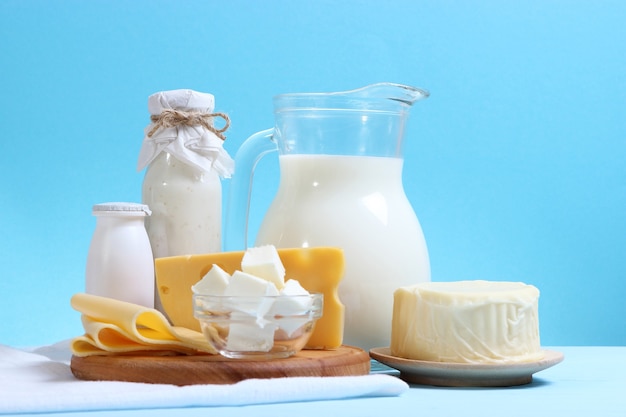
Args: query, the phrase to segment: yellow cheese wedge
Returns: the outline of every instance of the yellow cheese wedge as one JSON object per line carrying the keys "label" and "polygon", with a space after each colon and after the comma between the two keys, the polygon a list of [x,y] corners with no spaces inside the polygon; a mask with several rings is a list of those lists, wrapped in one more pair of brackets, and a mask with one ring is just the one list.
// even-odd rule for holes
{"label": "yellow cheese wedge", "polygon": [[[279,256],[286,270],[285,279],[293,279],[299,281],[303,288],[310,292],[324,293],[323,315],[317,322],[313,333],[305,348],[312,349],[335,349],[341,346],[343,340],[344,308],[338,297],[338,287],[344,272],[344,258],[342,249],[326,247],[316,247],[312,248],[290,248],[278,249]],[[188,255],[160,258],[155,259],[155,269],[157,289],[163,309],[173,325],[200,331],[199,322],[194,318],[193,311],[191,286],[200,280],[211,268],[214,263],[230,274],[240,269],[244,251],[208,254]]]}
{"label": "yellow cheese wedge", "polygon": [[141,352],[145,353],[154,352],[174,352],[186,354],[195,354],[199,352],[212,353],[217,353],[208,343],[202,333],[190,329],[171,326],[167,320],[159,311],[138,305],[100,296],[78,293],[71,298],[71,304],[74,309],[80,312],[85,334],[73,339],[71,343],[72,353],[77,356],[108,355],[131,352]]}

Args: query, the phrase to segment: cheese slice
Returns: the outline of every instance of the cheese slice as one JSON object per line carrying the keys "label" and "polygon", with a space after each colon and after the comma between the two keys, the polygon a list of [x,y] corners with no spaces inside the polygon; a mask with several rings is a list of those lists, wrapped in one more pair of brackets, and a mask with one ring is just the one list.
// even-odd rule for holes
{"label": "cheese slice", "polygon": [[[306,349],[335,349],[341,346],[343,340],[344,308],[338,297],[338,287],[344,272],[344,258],[342,249],[327,247],[316,247],[312,248],[279,248],[278,253],[285,269],[285,278],[297,280],[310,293],[322,293],[324,297],[323,315],[317,322]],[[164,311],[173,325],[187,328],[200,332],[200,327],[198,320],[194,318],[191,287],[204,277],[215,264],[231,275],[241,268],[244,251],[236,251],[210,254],[187,255],[159,258],[155,259],[155,269],[157,289]]]}
{"label": "cheese slice", "polygon": [[533,286],[518,282],[458,281],[454,282],[430,282],[397,289],[394,294],[390,351],[392,355],[409,359],[443,362],[468,363],[501,363],[534,361],[542,357],[539,338],[538,307],[539,290]]}
{"label": "cheese slice", "polygon": [[202,333],[187,328],[171,326],[165,317],[157,310],[138,305],[100,296],[78,293],[71,298],[71,304],[74,309],[80,312],[85,334],[73,339],[71,343],[72,353],[77,356],[104,355],[111,355],[130,352],[155,353],[173,352],[185,354],[196,354],[200,352],[215,354],[217,353],[208,343]]}

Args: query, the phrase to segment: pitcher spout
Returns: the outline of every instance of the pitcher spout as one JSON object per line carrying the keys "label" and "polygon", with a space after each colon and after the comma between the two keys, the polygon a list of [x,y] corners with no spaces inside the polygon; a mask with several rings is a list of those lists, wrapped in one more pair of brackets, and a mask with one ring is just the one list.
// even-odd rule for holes
{"label": "pitcher spout", "polygon": [[429,96],[429,92],[423,89],[401,84],[385,82],[381,83],[376,83],[356,89],[336,94],[367,100],[388,100],[400,102],[408,105],[412,105],[417,101],[427,98]]}
{"label": "pitcher spout", "polygon": [[402,113],[416,102],[429,97],[429,92],[423,89],[396,83],[383,82],[369,85],[356,89],[338,92],[314,93],[293,93],[281,94],[274,97],[274,105],[277,112],[314,109],[321,110],[385,111]]}

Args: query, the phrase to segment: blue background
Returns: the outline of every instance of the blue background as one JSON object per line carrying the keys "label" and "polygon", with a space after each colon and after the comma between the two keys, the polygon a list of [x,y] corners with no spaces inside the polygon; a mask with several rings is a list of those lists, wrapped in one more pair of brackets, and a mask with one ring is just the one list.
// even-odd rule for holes
{"label": "blue background", "polygon": [[[414,106],[405,140],[405,189],[421,222],[430,251],[433,280],[485,279],[526,281],[542,290],[540,302],[541,337],[544,345],[626,345],[626,264],[626,1],[464,1],[278,1],[63,1],[0,0],[0,147],[0,295],[0,343],[19,346],[51,343],[83,333],[78,316],[69,306],[70,295],[83,291],[86,254],[95,224],[90,206],[103,201],[139,201],[143,174],[135,169],[144,129],[148,123],[147,96],[161,90],[188,88],[215,94],[218,111],[228,112],[233,122],[225,146],[232,156],[246,137],[273,124],[271,96],[282,92],[340,91],[386,80],[429,89],[432,97]],[[276,188],[278,174],[275,157],[268,157],[259,165],[253,198],[252,237]]]}

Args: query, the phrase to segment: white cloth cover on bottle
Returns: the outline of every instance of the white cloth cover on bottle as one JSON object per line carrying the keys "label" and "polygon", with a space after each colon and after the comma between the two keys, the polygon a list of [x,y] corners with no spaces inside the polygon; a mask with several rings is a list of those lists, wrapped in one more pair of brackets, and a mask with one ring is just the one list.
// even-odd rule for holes
{"label": "white cloth cover on bottle", "polygon": [[[222,178],[230,178],[234,170],[234,162],[223,146],[223,140],[215,133],[200,126],[191,126],[181,125],[173,127],[157,129],[151,136],[147,136],[156,125],[152,121],[144,130],[145,134],[139,156],[137,170],[141,171],[162,152],[167,152],[183,162],[204,172],[215,169]],[[151,115],[157,116],[167,109],[172,109],[187,112],[213,113],[215,101],[213,95],[185,89],[160,92],[151,95],[148,100],[148,108]]]}

